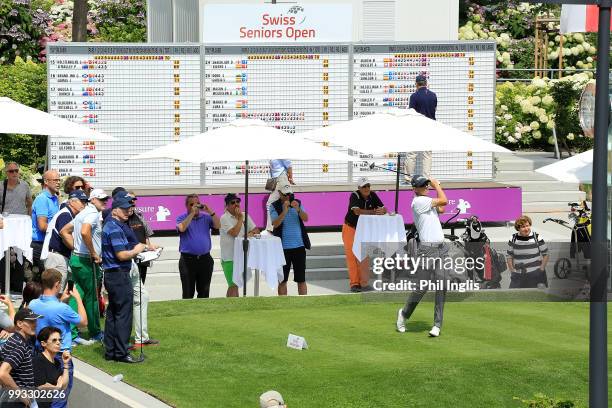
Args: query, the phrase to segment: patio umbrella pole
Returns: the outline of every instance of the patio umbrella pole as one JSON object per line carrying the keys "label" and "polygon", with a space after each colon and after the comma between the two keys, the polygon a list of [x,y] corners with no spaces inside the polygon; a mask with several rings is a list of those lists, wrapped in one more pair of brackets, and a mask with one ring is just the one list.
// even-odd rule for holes
{"label": "patio umbrella pole", "polygon": [[249,162],[247,159],[245,162],[245,209],[244,224],[243,247],[243,296],[246,297],[247,293],[247,260],[248,250],[249,244],[247,235],[248,231],[248,183],[249,167],[248,169]]}
{"label": "patio umbrella pole", "polygon": [[399,195],[400,172],[400,155],[398,152],[397,157],[396,180],[395,193],[395,210],[394,210],[396,214],[398,213]]}

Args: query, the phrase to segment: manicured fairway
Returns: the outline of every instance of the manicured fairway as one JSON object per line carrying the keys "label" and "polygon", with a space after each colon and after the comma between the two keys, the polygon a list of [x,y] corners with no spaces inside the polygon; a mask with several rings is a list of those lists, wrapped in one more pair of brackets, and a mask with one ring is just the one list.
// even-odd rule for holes
{"label": "manicured fairway", "polygon": [[[530,302],[449,302],[446,306],[444,327],[440,338],[427,337],[432,322],[433,304],[425,301],[418,307],[404,334],[395,332],[395,318],[402,298],[390,301],[371,296],[341,296],[197,300],[151,303],[149,323],[151,334],[161,341],[161,346],[146,348],[147,361],[136,366],[103,361],[101,346],[77,347],[75,355],[111,374],[124,373],[124,380],[177,407],[257,407],[259,393],[269,389],[280,390],[291,408],[312,407],[423,407],[430,408],[519,407],[513,396],[527,398],[540,391],[551,396],[573,398],[582,405],[588,400],[588,303]],[[309,350],[299,351],[286,348],[287,336],[289,332],[304,336],[310,346]]]}

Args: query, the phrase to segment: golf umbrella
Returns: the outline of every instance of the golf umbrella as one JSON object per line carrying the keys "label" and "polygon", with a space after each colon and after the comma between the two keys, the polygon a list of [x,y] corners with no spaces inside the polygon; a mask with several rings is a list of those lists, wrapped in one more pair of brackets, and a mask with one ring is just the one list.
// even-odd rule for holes
{"label": "golf umbrella", "polygon": [[[346,147],[364,153],[377,155],[392,152],[431,151],[440,152],[485,152],[512,153],[510,150],[449,126],[439,121],[432,120],[418,113],[412,109],[403,109],[391,108],[386,111],[312,130],[301,134],[304,138],[315,141],[328,142],[334,145]],[[399,153],[398,156],[398,172],[396,172],[396,211],[397,211],[399,188]]]}
{"label": "golf umbrella", "polygon": [[587,151],[566,159],[542,167],[535,170],[536,172],[550,176],[560,181],[568,182],[592,184],[593,160],[593,149]]}
{"label": "golf umbrella", "polygon": [[36,135],[45,135],[68,138],[76,138],[88,140],[112,140],[112,137],[103,133],[90,129],[86,126],[50,114],[22,104],[6,97],[0,97],[0,133],[12,133]]}
{"label": "golf umbrella", "polygon": [[243,292],[246,296],[246,277],[248,242],[246,235],[248,231],[247,223],[248,217],[248,169],[249,161],[278,159],[334,161],[347,162],[355,159],[346,154],[304,139],[297,135],[292,135],[268,125],[261,120],[245,119],[237,119],[229,124],[183,140],[179,142],[166,145],[135,156],[128,160],[135,160],[156,159],[165,158],[194,163],[236,161],[245,161],[245,234],[243,240],[244,261],[243,272]]}

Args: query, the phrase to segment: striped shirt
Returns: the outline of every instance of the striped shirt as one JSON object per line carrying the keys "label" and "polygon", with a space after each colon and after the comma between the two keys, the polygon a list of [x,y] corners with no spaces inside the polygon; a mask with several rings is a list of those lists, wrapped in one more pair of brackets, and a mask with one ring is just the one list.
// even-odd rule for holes
{"label": "striped shirt", "polygon": [[27,343],[25,339],[18,333],[14,333],[7,341],[2,348],[2,362],[8,363],[11,367],[11,376],[19,388],[34,388],[34,378],[32,348]]}
{"label": "striped shirt", "polygon": [[102,251],[103,269],[118,269],[128,271],[131,269],[132,260],[120,261],[117,257],[116,253],[123,251],[129,251],[135,246],[130,243],[121,222],[116,219],[111,217],[104,225],[102,235]]}
{"label": "striped shirt", "polygon": [[548,249],[543,239],[539,237],[535,232],[530,235],[525,237],[520,235],[517,233],[513,234],[512,239],[508,243],[508,249],[507,253],[509,257],[513,259],[515,270],[518,273],[522,272],[522,268],[517,267],[522,265],[525,269],[526,273],[534,272],[540,269],[542,257],[548,254]]}

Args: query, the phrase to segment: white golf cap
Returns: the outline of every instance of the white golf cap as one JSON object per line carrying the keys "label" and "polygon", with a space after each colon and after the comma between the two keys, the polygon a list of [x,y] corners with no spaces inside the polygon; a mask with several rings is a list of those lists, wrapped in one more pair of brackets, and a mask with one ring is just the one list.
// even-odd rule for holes
{"label": "white golf cap", "polygon": [[102,189],[95,189],[91,191],[89,198],[89,200],[96,198],[102,200],[103,200],[109,197]]}
{"label": "white golf cap", "polygon": [[358,180],[358,188],[365,187],[363,186],[368,185],[370,184],[369,180],[365,177],[360,177]]}
{"label": "white golf cap", "polygon": [[279,188],[279,192],[285,195],[290,194],[294,193],[293,192],[290,185],[286,184]]}
{"label": "white golf cap", "polygon": [[272,390],[265,392],[260,396],[260,408],[280,407],[284,407],[285,402],[284,402],[283,398],[279,392]]}

